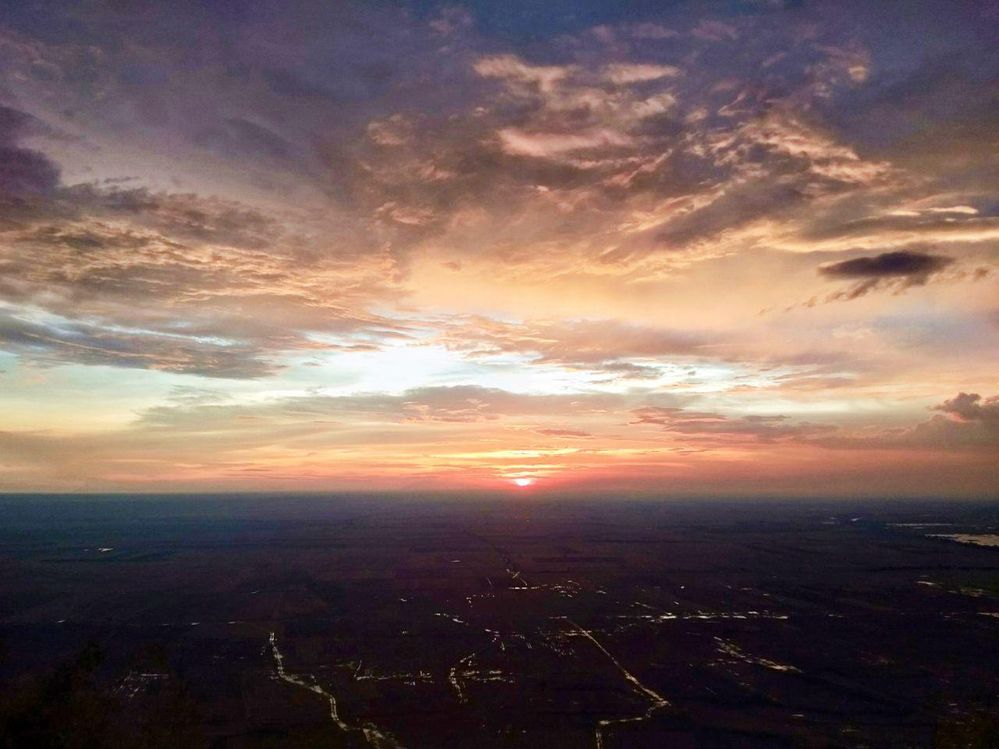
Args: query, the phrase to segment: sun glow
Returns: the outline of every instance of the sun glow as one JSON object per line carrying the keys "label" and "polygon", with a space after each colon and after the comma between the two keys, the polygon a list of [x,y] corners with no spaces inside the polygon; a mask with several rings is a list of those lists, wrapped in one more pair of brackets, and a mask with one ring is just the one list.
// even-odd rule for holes
{"label": "sun glow", "polygon": [[522,477],[512,479],[512,481],[517,487],[525,488],[534,484],[535,480],[532,478]]}

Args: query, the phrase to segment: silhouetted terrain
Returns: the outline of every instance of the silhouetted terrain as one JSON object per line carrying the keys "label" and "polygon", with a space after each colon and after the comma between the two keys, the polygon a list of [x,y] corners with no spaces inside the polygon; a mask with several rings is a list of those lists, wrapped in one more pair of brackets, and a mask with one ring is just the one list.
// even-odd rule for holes
{"label": "silhouetted terrain", "polygon": [[0,737],[2,747],[279,747],[298,746],[513,747],[996,746],[999,697],[999,547],[984,546],[999,529],[999,505],[986,503],[900,502],[671,502],[373,497],[201,497],[139,498],[8,497],[0,500]]}

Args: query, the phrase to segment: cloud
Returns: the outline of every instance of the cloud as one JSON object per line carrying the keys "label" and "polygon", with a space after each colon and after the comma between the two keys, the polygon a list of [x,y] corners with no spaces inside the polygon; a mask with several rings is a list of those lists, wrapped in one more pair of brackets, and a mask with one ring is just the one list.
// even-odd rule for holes
{"label": "cloud", "polygon": [[829,447],[853,449],[921,449],[939,451],[983,451],[992,458],[999,447],[999,396],[983,397],[976,393],[961,393],[931,408],[939,413],[927,420],[911,426],[886,429],[872,428],[865,433],[835,435],[818,443]]}
{"label": "cloud", "polygon": [[829,264],[820,268],[820,273],[827,277],[841,279],[872,279],[906,277],[924,278],[952,264],[954,259],[948,257],[908,251],[894,251],[871,257],[861,257]]}
{"label": "cloud", "polygon": [[8,196],[27,196],[52,192],[58,182],[59,176],[58,168],[41,152],[20,146],[19,141],[32,127],[40,124],[32,116],[8,106],[0,105],[0,152],[4,156],[0,163],[0,186]]}
{"label": "cloud", "polygon": [[[403,425],[417,431],[420,424],[473,424],[511,418],[543,416],[562,419],[566,416],[601,414],[627,407],[639,396],[595,393],[556,395],[520,393],[474,385],[416,387],[399,394],[363,393],[348,395],[305,395],[273,399],[261,404],[185,402],[148,410],[141,416],[140,425],[159,428],[196,431],[200,424],[239,429],[240,422],[250,419],[263,424],[318,424],[321,428],[342,422],[342,430],[363,429],[372,424]],[[659,396],[659,402],[676,401],[668,396]]]}
{"label": "cloud", "polygon": [[707,443],[724,444],[749,440],[765,443],[787,442],[831,449],[895,450],[902,449],[917,449],[938,451],[969,450],[993,451],[999,444],[999,395],[983,399],[978,393],[962,393],[933,407],[932,410],[942,412],[927,420],[910,426],[886,428],[872,426],[861,428],[806,422],[794,422],[784,415],[752,415],[736,417],[713,411],[698,411],[679,406],[645,406],[633,409],[633,425],[655,425],[670,434]]}
{"label": "cloud", "polygon": [[611,361],[601,364],[599,370],[609,374],[612,378],[626,380],[654,380],[659,378],[662,374],[662,369],[655,366],[636,364],[632,362],[622,361]]}
{"label": "cloud", "polygon": [[39,128],[40,124],[35,118],[22,111],[0,104],[0,230],[14,226],[35,212],[39,204],[44,204],[55,191],[59,182],[59,168],[40,151],[23,147],[20,143],[30,130]]}
{"label": "cloud", "polygon": [[581,430],[562,428],[540,428],[535,430],[539,434],[552,437],[573,438],[588,438],[593,436],[591,433]]}
{"label": "cloud", "polygon": [[511,154],[543,158],[558,156],[563,153],[598,149],[606,147],[620,147],[632,145],[632,141],[626,134],[606,129],[597,129],[589,131],[579,131],[568,133],[531,133],[512,128],[499,130],[498,134],[505,151]]}
{"label": "cloud", "polygon": [[0,348],[43,363],[71,363],[157,370],[171,373],[240,379],[261,377],[274,374],[278,369],[265,358],[265,352],[241,342],[218,342],[208,339],[176,334],[172,335],[148,331],[126,330],[74,321],[40,323],[26,320],[0,312]]}
{"label": "cloud", "polygon": [[978,393],[966,393],[962,392],[953,398],[945,401],[933,408],[947,415],[952,419],[960,423],[970,424],[979,423],[988,431],[995,433],[999,438],[999,395],[984,399]]}
{"label": "cloud", "polygon": [[[271,359],[295,350],[375,345],[382,339],[404,335],[402,324],[365,310],[384,283],[384,266],[378,258],[310,258],[296,239],[287,237],[266,217],[224,201],[132,191],[124,193],[88,188],[78,199],[79,218],[41,219],[28,228],[8,233],[0,252],[0,297],[10,303],[78,324],[90,337],[103,328],[108,339],[120,340],[126,330],[130,348],[145,334],[152,349],[159,350],[193,339],[228,341],[219,349],[216,370],[263,376],[276,370],[269,366],[230,367],[231,351],[253,352],[250,359]],[[95,355],[79,347],[59,345],[60,359],[71,360],[78,350],[80,362],[92,362]],[[118,352],[101,363],[134,367],[143,359]],[[200,372],[201,364],[177,365],[169,370]],[[21,355],[32,357],[42,349],[20,347]],[[190,343],[194,351],[206,351],[204,344]]]}
{"label": "cloud", "polygon": [[628,85],[626,84],[641,83],[679,76],[681,72],[680,68],[670,65],[639,63],[615,63],[607,66],[604,70],[604,75],[608,81],[617,84]]}
{"label": "cloud", "polygon": [[847,300],[859,298],[876,289],[888,287],[900,292],[911,287],[924,285],[934,275],[952,265],[955,260],[947,256],[900,250],[872,256],[858,257],[825,265],[819,268],[819,273],[826,278],[837,280],[857,280],[855,284],[847,290],[830,295],[829,300]]}
{"label": "cloud", "polygon": [[899,242],[903,240],[914,241],[948,241],[981,242],[999,237],[999,220],[994,216],[981,216],[976,208],[972,213],[952,207],[929,206],[921,208],[901,208],[879,215],[847,219],[833,214],[829,219],[817,221],[802,233],[803,237],[813,243],[828,246],[833,249],[843,242],[855,244],[859,241]]}
{"label": "cloud", "polygon": [[[6,486],[23,486],[44,471],[50,483],[66,488],[121,486],[149,488],[164,480],[175,486],[325,486],[412,486],[424,480],[431,486],[464,484],[488,487],[510,473],[538,475],[559,485],[585,485],[596,479],[619,488],[658,489],[665,478],[692,491],[730,491],[741,482],[777,481],[773,486],[815,487],[815,480],[847,480],[852,488],[875,478],[879,492],[898,485],[915,492],[927,490],[925,482],[906,483],[917,449],[920,477],[965,472],[987,482],[995,444],[975,438],[963,442],[928,440],[925,427],[909,428],[919,439],[880,432],[877,438],[773,415],[736,416],[677,404],[661,396],[583,394],[540,396],[472,386],[414,388],[401,394],[307,395],[241,402],[216,391],[185,388],[172,391],[169,404],[147,409],[129,426],[96,433],[52,434],[41,431],[0,432],[0,457]],[[964,431],[982,423],[973,407],[990,408],[993,400],[970,395],[946,406],[975,420],[957,422],[941,414],[932,421],[937,438],[941,421]],[[633,428],[622,432],[622,422],[630,413]],[[849,449],[850,457],[837,457],[834,451]]]}
{"label": "cloud", "polygon": [[615,379],[651,380],[660,376],[662,370],[650,362],[659,359],[665,366],[674,360],[700,356],[713,338],[693,332],[632,325],[613,320],[535,321],[513,324],[479,316],[449,326],[438,340],[449,349],[462,352],[473,358],[513,354],[532,357],[531,364],[556,366],[585,371]]}
{"label": "cloud", "polygon": [[[30,131],[46,131],[33,117],[8,107],[0,107],[0,166],[0,304],[6,303],[0,347],[50,365],[57,362],[107,365],[219,377],[266,377],[280,369],[272,361],[287,352],[311,348],[373,347],[380,338],[403,335],[400,324],[365,309],[392,279],[384,258],[346,253],[335,257],[316,252],[305,235],[272,214],[236,201],[217,197],[122,186],[117,179],[67,185],[60,181],[59,171],[42,153],[17,145]],[[342,338],[319,345],[312,337],[317,334]],[[27,317],[10,316],[11,305],[22,305]]]}
{"label": "cloud", "polygon": [[563,66],[546,66],[532,65],[513,55],[508,54],[484,57],[474,62],[474,69],[477,74],[486,78],[494,78],[503,80],[520,92],[525,94],[536,93],[543,94],[553,91],[559,82],[566,78],[572,72],[571,68]]}
{"label": "cloud", "polygon": [[[395,113],[419,124],[401,139],[382,120],[369,133],[376,148],[363,153],[363,166],[354,187],[388,223],[393,245],[415,253],[421,245],[450,246],[455,254],[469,253],[527,267],[541,253],[557,253],[585,274],[614,266],[638,276],[640,263],[665,250],[717,257],[717,245],[739,232],[783,224],[784,242],[822,217],[824,199],[899,186],[905,179],[889,162],[868,156],[843,139],[834,123],[822,117],[815,104],[847,93],[861,83],[856,72],[866,53],[815,37],[814,27],[794,54],[774,54],[790,44],[785,31],[742,18],[754,31],[745,36],[759,41],[730,50],[732,24],[706,23],[667,49],[608,28],[600,33],[619,42],[607,55],[634,55],[636,61],[603,61],[598,53],[574,40],[543,64],[512,53],[475,57],[469,67],[487,88],[466,80],[469,109],[439,119],[415,112]],[[503,249],[511,244],[539,250],[512,255]],[[476,236],[466,236],[469,216],[475,216]],[[747,78],[746,70],[766,69],[758,78]],[[704,64],[685,70],[693,58]]]}
{"label": "cloud", "polygon": [[735,418],[714,412],[699,412],[676,407],[642,407],[632,411],[635,420],[631,424],[657,426],[670,433],[698,440],[738,440],[750,439],[766,443],[790,440],[801,441],[834,431],[835,426],[809,423],[790,423],[785,415],[751,415]]}

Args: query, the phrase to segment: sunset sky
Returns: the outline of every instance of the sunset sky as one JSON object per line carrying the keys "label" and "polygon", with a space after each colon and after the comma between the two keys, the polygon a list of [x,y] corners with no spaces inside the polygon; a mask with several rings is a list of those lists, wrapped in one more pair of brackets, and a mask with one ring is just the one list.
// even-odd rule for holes
{"label": "sunset sky", "polygon": [[553,0],[445,4],[405,2],[122,2],[5,2],[0,13],[0,491],[436,490],[686,495],[878,495],[999,496],[999,7],[995,2],[684,2]]}

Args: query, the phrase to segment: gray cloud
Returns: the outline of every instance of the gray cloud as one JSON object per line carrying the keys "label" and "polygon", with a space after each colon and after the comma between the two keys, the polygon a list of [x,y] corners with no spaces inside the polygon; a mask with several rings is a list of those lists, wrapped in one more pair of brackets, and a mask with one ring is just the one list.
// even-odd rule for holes
{"label": "gray cloud", "polygon": [[950,257],[919,252],[899,250],[872,256],[854,258],[829,264],[821,267],[818,272],[825,277],[834,280],[852,280],[857,281],[849,289],[830,295],[829,301],[856,299],[880,288],[891,288],[899,292],[914,286],[924,285],[935,274],[947,268],[955,262]]}
{"label": "gray cloud", "polygon": [[805,440],[837,430],[834,426],[804,422],[792,424],[784,415],[749,415],[733,419],[721,413],[692,411],[678,407],[654,407],[648,406],[632,410],[635,419],[632,424],[658,426],[667,432],[698,440],[737,440],[750,439],[765,443],[789,440]]}
{"label": "gray cloud", "polygon": [[72,363],[150,369],[181,374],[242,379],[266,376],[276,371],[276,367],[265,359],[265,352],[243,343],[222,344],[192,336],[170,335],[148,331],[131,331],[74,321],[59,325],[27,321],[11,315],[0,314],[0,349],[12,351],[44,363]]}
{"label": "gray cloud", "polygon": [[41,152],[23,147],[17,144],[30,128],[38,123],[30,115],[7,106],[0,105],[0,177],[0,187],[6,195],[13,197],[23,197],[51,193],[58,183],[59,176],[58,168]]}
{"label": "gray cloud", "polygon": [[935,406],[931,409],[940,412],[929,419],[913,426],[880,430],[871,434],[849,435],[835,435],[816,442],[827,447],[853,449],[893,449],[968,450],[995,453],[999,447],[999,396],[984,398],[978,394],[963,392]]}
{"label": "gray cloud", "polygon": [[983,399],[978,393],[966,393],[962,392],[953,398],[945,401],[933,408],[948,415],[954,420],[961,423],[980,423],[986,431],[993,432],[999,438],[999,395]]}
{"label": "gray cloud", "polygon": [[838,279],[873,279],[906,277],[910,279],[926,277],[945,268],[954,262],[950,257],[910,251],[894,251],[869,257],[861,257],[829,264],[820,268],[820,273],[827,277]]}
{"label": "gray cloud", "polygon": [[153,408],[143,413],[135,427],[184,432],[210,431],[243,430],[249,420],[276,428],[293,425],[318,429],[364,430],[377,424],[404,427],[412,426],[414,433],[422,433],[417,425],[421,423],[466,424],[524,417],[556,417],[562,423],[570,416],[597,415],[618,411],[626,412],[640,402],[650,402],[667,406],[682,402],[681,398],[667,394],[615,394],[599,393],[542,395],[518,393],[473,385],[416,387],[397,395],[378,393],[363,393],[343,396],[311,395],[285,398],[260,404],[242,404],[184,401],[167,406]]}
{"label": "gray cloud", "polygon": [[36,119],[22,111],[0,104],[0,230],[18,226],[20,222],[35,214],[51,197],[59,183],[59,169],[49,158],[39,151],[21,146],[21,139],[32,129],[40,126]]}

